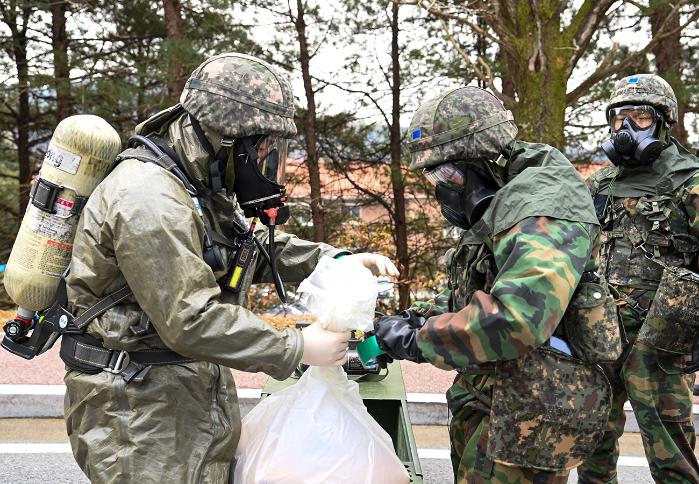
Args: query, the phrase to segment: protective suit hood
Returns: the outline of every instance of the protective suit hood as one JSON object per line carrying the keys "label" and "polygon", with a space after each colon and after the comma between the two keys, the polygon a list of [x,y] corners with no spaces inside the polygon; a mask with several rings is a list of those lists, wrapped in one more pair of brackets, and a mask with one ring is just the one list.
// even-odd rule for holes
{"label": "protective suit hood", "polygon": [[674,139],[670,138],[670,145],[662,151],[657,160],[650,165],[621,167],[617,166],[612,166],[605,169],[596,177],[600,188],[597,193],[604,195],[609,195],[611,185],[611,194],[616,197],[631,198],[638,198],[647,195],[651,196],[673,192],[681,186],[699,170],[699,160]]}
{"label": "protective suit hood", "polygon": [[[143,136],[154,135],[168,142],[180,157],[183,167],[191,181],[197,189],[209,190],[209,167],[212,160],[194,132],[190,116],[183,108],[181,104],[177,105],[157,113],[135,127],[135,133]],[[220,149],[223,137],[204,124],[200,123],[206,136],[216,152]],[[234,193],[229,196],[234,198]]]}
{"label": "protective suit hood", "polygon": [[576,169],[561,152],[549,145],[516,141],[509,144],[503,153],[508,159],[504,169],[505,185],[497,191],[494,198],[480,221],[469,232],[480,241],[484,235],[491,237],[508,229],[527,217],[547,217],[597,225],[599,224],[586,186]]}

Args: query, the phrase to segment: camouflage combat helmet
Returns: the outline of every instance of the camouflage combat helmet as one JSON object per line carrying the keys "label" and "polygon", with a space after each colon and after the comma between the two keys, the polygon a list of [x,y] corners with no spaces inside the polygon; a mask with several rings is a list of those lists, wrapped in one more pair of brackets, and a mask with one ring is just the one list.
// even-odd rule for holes
{"label": "camouflage combat helmet", "polygon": [[433,166],[452,161],[479,159],[495,160],[506,146],[516,138],[517,130],[511,111],[507,110],[496,97],[487,91],[476,87],[467,86],[451,89],[423,103],[414,114],[408,131],[409,139],[408,146],[412,156],[411,169],[419,169]]}
{"label": "camouflage combat helmet", "polygon": [[615,84],[606,109],[607,117],[609,121],[609,110],[618,106],[648,104],[660,110],[665,116],[665,121],[669,124],[673,124],[677,121],[678,117],[677,99],[672,88],[664,79],[659,76],[651,74],[638,74],[620,79]]}
{"label": "camouflage combat helmet", "polygon": [[238,138],[258,134],[277,134],[286,138],[296,135],[296,128],[293,120],[294,104],[291,86],[286,76],[264,61],[251,56],[235,53],[226,53],[209,58],[195,69],[186,83],[180,101],[185,110],[197,120],[226,137]]}

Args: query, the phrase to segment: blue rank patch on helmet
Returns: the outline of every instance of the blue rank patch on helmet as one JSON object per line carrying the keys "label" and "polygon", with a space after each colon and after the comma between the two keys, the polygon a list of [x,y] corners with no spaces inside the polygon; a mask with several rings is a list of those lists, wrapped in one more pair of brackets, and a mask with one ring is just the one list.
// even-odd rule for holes
{"label": "blue rank patch on helmet", "polygon": [[633,83],[634,84],[639,82],[639,78],[634,76],[634,77],[629,78],[627,82],[629,83]]}
{"label": "blue rank patch on helmet", "polygon": [[421,136],[421,130],[419,129],[415,130],[414,130],[411,135],[412,136],[412,140],[416,140],[420,138]]}

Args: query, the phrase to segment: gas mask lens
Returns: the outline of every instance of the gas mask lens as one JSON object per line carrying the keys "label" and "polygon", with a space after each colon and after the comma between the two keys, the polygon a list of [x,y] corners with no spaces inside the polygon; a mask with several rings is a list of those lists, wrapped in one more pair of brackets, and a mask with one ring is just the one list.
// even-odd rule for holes
{"label": "gas mask lens", "polygon": [[608,115],[611,128],[613,133],[621,129],[625,119],[629,119],[637,128],[642,130],[648,128],[655,122],[659,120],[659,115],[655,108],[649,105],[626,105],[610,109]]}
{"label": "gas mask lens", "polygon": [[465,182],[465,173],[463,168],[454,163],[444,163],[433,168],[425,169],[424,168],[423,173],[427,179],[432,185],[437,186],[438,183],[449,183],[460,186],[463,186]]}
{"label": "gas mask lens", "polygon": [[288,140],[275,135],[261,137],[256,146],[258,155],[257,160],[258,169],[263,176],[268,180],[279,185],[284,185],[285,181],[285,167],[288,151]]}

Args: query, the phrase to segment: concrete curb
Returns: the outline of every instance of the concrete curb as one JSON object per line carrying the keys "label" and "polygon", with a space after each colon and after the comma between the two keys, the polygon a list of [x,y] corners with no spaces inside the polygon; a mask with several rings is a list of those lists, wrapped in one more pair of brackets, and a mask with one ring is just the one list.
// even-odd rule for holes
{"label": "concrete curb", "polygon": [[[65,391],[65,385],[6,385],[0,384],[0,418],[63,418],[63,402]],[[447,425],[449,417],[445,394],[407,393],[409,417],[413,425]],[[258,402],[261,396],[261,389],[237,389],[242,416],[246,415]],[[625,432],[639,432],[639,427],[629,403],[625,404],[626,421]],[[695,426],[699,425],[699,405],[694,405],[693,409]]]}

